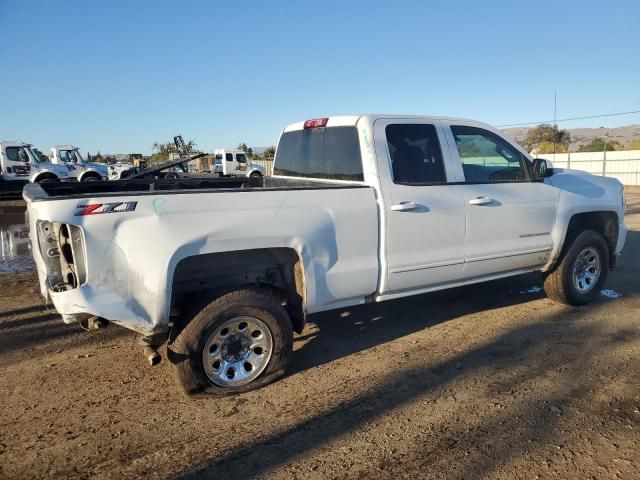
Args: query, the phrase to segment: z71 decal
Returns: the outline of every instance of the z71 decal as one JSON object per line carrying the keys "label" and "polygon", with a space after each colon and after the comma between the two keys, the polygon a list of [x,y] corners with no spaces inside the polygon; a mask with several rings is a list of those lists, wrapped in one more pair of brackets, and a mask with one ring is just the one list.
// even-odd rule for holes
{"label": "z71 decal", "polygon": [[129,202],[118,202],[99,204],[77,205],[78,210],[75,214],[75,216],[80,216],[101,214],[114,213],[123,213],[135,211],[137,205],[137,201],[133,201]]}

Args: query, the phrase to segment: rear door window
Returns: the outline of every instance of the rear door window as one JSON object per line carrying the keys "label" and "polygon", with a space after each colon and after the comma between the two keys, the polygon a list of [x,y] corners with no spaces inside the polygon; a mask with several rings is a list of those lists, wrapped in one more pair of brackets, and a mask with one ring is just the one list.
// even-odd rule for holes
{"label": "rear door window", "polygon": [[357,128],[349,125],[339,127],[330,127],[314,128],[292,131],[283,133],[278,146],[275,163],[274,175],[357,181],[364,181],[363,172]]}
{"label": "rear door window", "polygon": [[391,124],[386,127],[385,131],[391,159],[394,183],[398,184],[419,185],[440,184],[446,182],[446,178],[441,149],[439,143],[435,126],[430,124]]}

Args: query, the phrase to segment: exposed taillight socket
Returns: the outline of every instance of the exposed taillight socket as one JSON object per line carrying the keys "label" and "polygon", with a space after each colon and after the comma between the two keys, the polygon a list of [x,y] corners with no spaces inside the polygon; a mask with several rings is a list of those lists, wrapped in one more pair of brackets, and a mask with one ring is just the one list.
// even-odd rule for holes
{"label": "exposed taillight socket", "polygon": [[311,129],[315,128],[326,127],[328,122],[329,118],[316,118],[318,119],[313,119],[305,121],[304,124],[304,129]]}

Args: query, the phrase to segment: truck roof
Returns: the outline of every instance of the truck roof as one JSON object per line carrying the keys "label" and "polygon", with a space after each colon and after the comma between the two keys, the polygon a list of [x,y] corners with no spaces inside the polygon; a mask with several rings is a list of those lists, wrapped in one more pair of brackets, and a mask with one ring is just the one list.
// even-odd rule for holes
{"label": "truck roof", "polygon": [[63,145],[59,145],[52,147],[52,149],[63,150],[79,150],[79,148],[75,146],[69,144],[65,144]]}
{"label": "truck roof", "polygon": [[15,141],[1,141],[0,144],[4,147],[30,147],[33,145],[32,144],[25,142],[17,140]]}
{"label": "truck roof", "polygon": [[[462,118],[444,116],[440,115],[388,114],[360,114],[358,115],[345,115],[318,117],[321,118],[328,118],[326,127],[345,126],[355,126],[361,120],[372,122],[378,119],[392,119],[396,118],[421,120],[430,121],[440,120],[455,121],[462,121],[475,124],[479,126],[488,126],[488,125],[474,120]],[[304,129],[305,121],[300,121],[286,126],[283,132],[286,132]]]}
{"label": "truck roof", "polygon": [[236,154],[236,153],[245,154],[246,152],[242,150],[236,149],[230,149],[222,148],[220,149],[215,149],[214,151],[214,155],[217,154],[231,153]]}

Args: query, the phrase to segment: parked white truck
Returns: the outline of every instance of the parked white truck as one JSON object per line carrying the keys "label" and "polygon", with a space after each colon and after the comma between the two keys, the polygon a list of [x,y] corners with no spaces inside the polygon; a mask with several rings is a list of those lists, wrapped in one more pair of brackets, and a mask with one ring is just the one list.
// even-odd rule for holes
{"label": "parked white truck", "polygon": [[0,194],[4,194],[19,193],[27,183],[31,182],[36,183],[44,182],[65,181],[70,179],[69,171],[66,167],[46,162],[41,161],[34,151],[31,144],[20,141],[4,141],[0,143]]}
{"label": "parked white truck", "polygon": [[109,165],[108,169],[109,171],[109,180],[118,180],[127,178],[138,173],[138,168],[132,164],[128,163],[119,162]]}
{"label": "parked white truck", "polygon": [[293,331],[301,332],[308,314],[365,303],[376,302],[541,270],[547,295],[563,304],[584,305],[596,297],[626,240],[623,186],[616,180],[570,170],[553,170],[547,160],[533,160],[519,145],[490,126],[470,120],[415,116],[364,115],[323,118],[296,123],[283,129],[278,145],[273,177],[217,179],[134,179],[97,185],[95,190],[79,183],[67,188],[54,184],[28,185],[23,195],[28,203],[32,245],[42,292],[69,324],[95,315],[143,334],[152,346],[168,340],[168,358],[175,365],[179,381],[187,392],[234,393],[264,385],[283,374],[291,358]]}
{"label": "parked white truck", "polygon": [[58,145],[50,149],[51,154],[50,158],[52,163],[66,166],[69,170],[71,175],[78,181],[104,181],[108,180],[108,170],[106,164],[85,161],[80,152],[78,147],[71,145]]}
{"label": "parked white truck", "polygon": [[241,150],[216,149],[214,152],[214,163],[213,172],[221,176],[252,177],[261,177],[265,175],[265,169],[260,165],[251,162],[248,157],[247,153]]}

